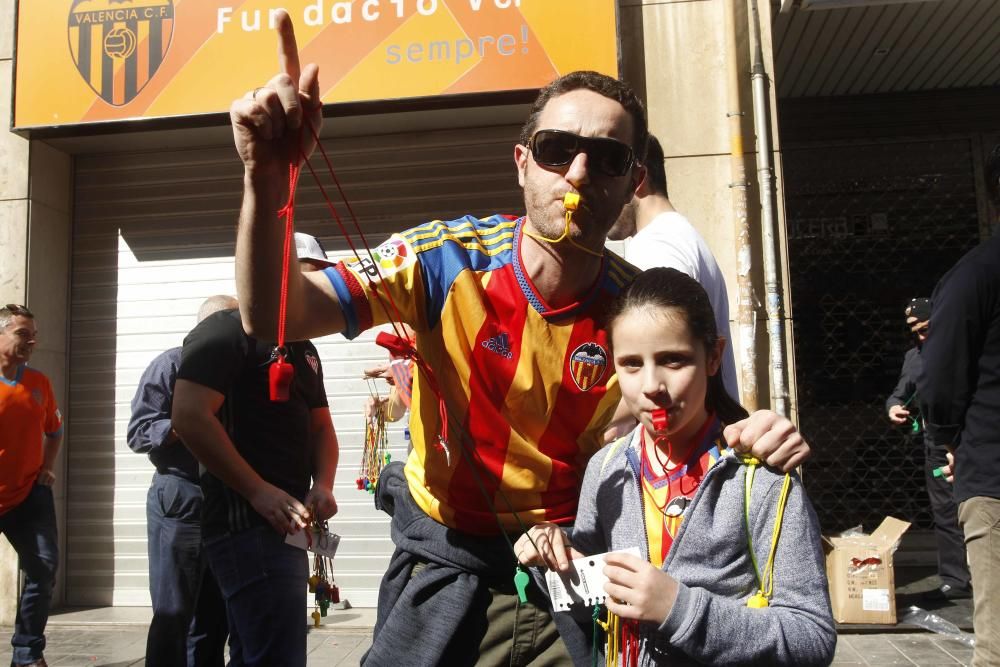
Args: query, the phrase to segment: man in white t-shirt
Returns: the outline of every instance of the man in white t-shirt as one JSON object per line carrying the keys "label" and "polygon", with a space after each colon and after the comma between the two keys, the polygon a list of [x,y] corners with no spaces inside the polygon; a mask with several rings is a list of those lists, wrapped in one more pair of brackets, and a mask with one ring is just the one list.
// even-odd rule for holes
{"label": "man in white t-shirt", "polygon": [[735,360],[730,333],[728,293],[721,270],[705,241],[685,217],[677,212],[668,199],[663,150],[657,139],[650,133],[645,164],[648,173],[608,234],[610,240],[622,240],[631,237],[625,248],[625,260],[644,270],[657,266],[674,268],[696,279],[706,291],[714,311],[719,335],[727,339],[721,370],[727,393],[739,400]]}

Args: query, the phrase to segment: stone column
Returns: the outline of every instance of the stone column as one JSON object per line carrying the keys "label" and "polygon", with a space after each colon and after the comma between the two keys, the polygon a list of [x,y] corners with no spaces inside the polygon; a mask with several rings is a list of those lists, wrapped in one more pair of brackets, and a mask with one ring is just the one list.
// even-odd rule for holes
{"label": "stone column", "polygon": [[[37,317],[40,338],[31,363],[49,377],[57,400],[64,414],[68,400],[67,383],[67,338],[69,315],[69,278],[71,231],[72,170],[69,156],[37,140],[28,140],[5,129],[0,131],[0,246],[3,250],[3,259],[0,263],[0,303],[25,303]],[[6,124],[10,118],[13,81],[13,45],[14,0],[0,0],[0,118]],[[0,539],[0,624],[14,624],[18,585],[16,555],[5,539]],[[53,603],[58,604],[64,599],[62,570],[65,561],[66,437],[56,469],[57,481],[54,489],[60,540],[60,574]]]}
{"label": "stone column", "polygon": [[[760,199],[757,184],[750,71],[751,63],[747,0],[621,0],[620,17],[624,78],[646,97],[650,129],[660,140],[665,152],[669,198],[678,211],[686,216],[707,241],[725,276],[730,302],[731,324],[737,313],[737,265],[734,222],[730,189],[730,146],[726,112],[730,110],[726,87],[726,47],[724,25],[725,3],[736,2],[739,16],[737,25],[740,72],[740,106],[743,111],[743,143],[746,156],[747,201],[752,237],[752,282],[757,303],[764,303],[763,258],[760,237]],[[784,285],[784,313],[789,315],[780,153],[778,149],[776,106],[773,86],[770,95],[773,154],[778,190],[777,199],[779,273]],[[762,305],[755,303],[758,406],[770,407],[770,387],[766,315]],[[758,0],[766,70],[773,76],[769,1]],[[786,365],[794,415],[794,372],[790,335],[786,335]],[[741,350],[735,348],[738,363]],[[739,332],[731,325],[732,336]]]}
{"label": "stone column", "polygon": [[[0,303],[23,303],[26,299],[28,221],[28,168],[29,142],[3,129],[0,133],[0,246],[3,250],[3,260],[0,264]],[[13,32],[14,0],[3,0],[0,6],[0,118],[5,126],[11,114],[10,108],[13,70]],[[18,585],[16,554],[5,539],[0,539],[0,624],[11,625],[15,620]]]}

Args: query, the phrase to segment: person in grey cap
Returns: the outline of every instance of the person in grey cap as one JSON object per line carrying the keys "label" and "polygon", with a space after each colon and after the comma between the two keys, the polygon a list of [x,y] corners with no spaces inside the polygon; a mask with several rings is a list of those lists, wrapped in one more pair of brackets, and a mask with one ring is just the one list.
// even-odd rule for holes
{"label": "person in grey cap", "polygon": [[918,410],[917,381],[923,366],[921,352],[929,333],[932,302],[926,298],[913,298],[904,310],[906,321],[915,345],[907,351],[897,385],[886,401],[886,408],[890,421],[898,425],[910,424],[911,431],[924,443],[926,488],[932,511],[938,554],[938,573],[941,585],[923,595],[926,602],[944,602],[971,597],[971,576],[968,566],[963,532],[959,526],[953,488],[941,472],[942,466],[947,466],[947,448],[941,444],[936,444],[924,426]]}
{"label": "person in grey cap", "polygon": [[[273,342],[252,337],[244,331],[238,310],[224,310],[204,320],[186,337],[174,392],[172,426],[205,469],[200,479],[204,494],[202,533],[206,557],[225,601],[230,631],[230,665],[306,665],[305,617],[308,562],[306,551],[286,543],[285,538],[315,521],[325,521],[337,511],[333,487],[339,452],[323,381],[323,373],[316,347],[308,340],[287,342],[280,352]],[[329,264],[318,240],[305,234],[295,234],[300,270],[315,271]],[[280,353],[293,369],[283,396],[272,395],[271,371]]]}

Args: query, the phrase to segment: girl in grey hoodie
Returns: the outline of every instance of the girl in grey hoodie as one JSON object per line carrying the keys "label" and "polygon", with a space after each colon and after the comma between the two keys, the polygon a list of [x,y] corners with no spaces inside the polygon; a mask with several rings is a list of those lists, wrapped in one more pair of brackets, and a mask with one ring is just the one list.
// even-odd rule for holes
{"label": "girl in grey hoodie", "polygon": [[[618,297],[609,314],[608,327],[617,376],[625,402],[639,423],[634,431],[593,456],[586,470],[575,527],[569,535],[553,524],[538,524],[514,546],[522,563],[530,565],[565,563],[566,559],[638,547],[642,556],[612,552],[605,557],[609,645],[618,653],[607,664],[637,665],[736,664],[826,665],[832,661],[836,643],[817,518],[799,480],[726,450],[722,425],[746,418],[746,411],[725,392],[718,372],[725,340],[718,335],[708,296],[697,282],[676,270],[659,268],[644,272]],[[607,659],[600,636],[596,644],[602,663]]]}

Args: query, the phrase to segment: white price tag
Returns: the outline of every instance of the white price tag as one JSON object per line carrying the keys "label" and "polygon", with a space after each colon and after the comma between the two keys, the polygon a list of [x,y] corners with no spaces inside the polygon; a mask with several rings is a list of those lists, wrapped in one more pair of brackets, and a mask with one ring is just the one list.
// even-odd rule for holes
{"label": "white price tag", "polygon": [[862,592],[862,606],[865,611],[887,612],[890,608],[889,593],[889,589],[864,589]]}
{"label": "white price tag", "polygon": [[[567,611],[574,603],[589,606],[603,603],[607,597],[603,586],[608,581],[603,573],[605,553],[572,560],[568,572],[562,573],[547,570],[545,577],[550,597],[555,611]],[[638,547],[617,552],[640,556]]]}
{"label": "white price tag", "polygon": [[298,548],[333,559],[341,539],[339,535],[320,528],[308,528],[286,536],[285,542]]}

